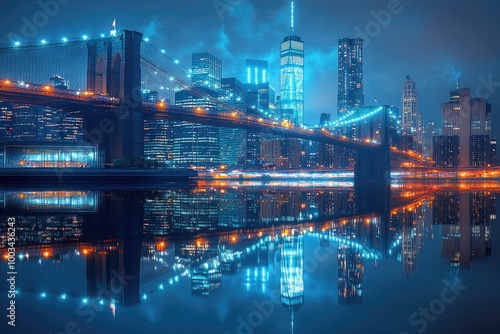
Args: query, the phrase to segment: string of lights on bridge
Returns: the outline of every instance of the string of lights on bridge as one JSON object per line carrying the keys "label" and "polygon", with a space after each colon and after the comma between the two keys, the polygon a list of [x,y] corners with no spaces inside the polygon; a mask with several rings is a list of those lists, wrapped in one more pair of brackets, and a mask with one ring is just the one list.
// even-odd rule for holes
{"label": "string of lights on bridge", "polygon": [[[151,64],[145,57],[141,56],[141,65],[145,66],[154,71],[155,74],[161,72],[166,75],[170,83],[174,83],[181,87],[200,97],[204,98],[217,105],[222,105],[231,112],[239,114],[245,114],[233,107],[223,103],[218,99],[216,99],[186,82],[182,79],[176,76],[166,69],[156,64]],[[14,47],[34,47],[42,45],[61,45],[78,42],[84,42],[103,39],[112,38],[117,36],[117,32],[113,29],[107,37],[105,34],[100,34],[100,37],[93,38],[86,34],[78,38],[71,38],[63,37],[57,41],[50,41],[46,39],[40,40],[40,44],[22,45],[20,41],[15,41],[13,44]],[[350,124],[358,123],[383,111],[383,106],[353,118],[360,111],[357,109],[350,111],[335,121],[327,124],[328,130],[332,131],[336,128],[344,127]],[[144,37],[143,42],[152,48],[183,71],[185,72],[187,78],[191,78],[192,70],[181,65],[179,60],[171,57],[167,54],[166,49],[159,48],[151,43],[148,37]],[[390,117],[396,117],[389,111]],[[290,124],[284,123],[285,127],[289,127]],[[305,129],[309,128],[306,126],[300,126]],[[165,88],[163,85],[161,88]]]}

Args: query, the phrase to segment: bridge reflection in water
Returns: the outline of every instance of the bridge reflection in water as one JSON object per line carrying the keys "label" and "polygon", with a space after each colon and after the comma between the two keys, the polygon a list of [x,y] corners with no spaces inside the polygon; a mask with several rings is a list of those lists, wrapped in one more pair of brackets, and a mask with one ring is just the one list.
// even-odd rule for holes
{"label": "bridge reflection in water", "polygon": [[148,302],[148,298],[169,286],[188,280],[193,296],[211,296],[224,290],[224,277],[238,275],[246,289],[268,292],[276,279],[279,284],[279,300],[290,312],[292,333],[296,321],[295,315],[307,300],[305,243],[309,242],[335,259],[338,271],[338,304],[363,304],[366,264],[393,259],[401,262],[401,273],[410,278],[418,270],[419,254],[423,251],[426,239],[431,240],[439,233],[442,239],[442,252],[439,256],[449,259],[450,267],[457,273],[460,268],[469,268],[472,261],[483,260],[491,254],[491,238],[490,221],[495,218],[495,188],[475,189],[445,185],[430,194],[427,186],[407,185],[383,189],[321,188],[307,189],[279,187],[265,190],[231,183],[223,187],[217,184],[189,188],[154,191],[24,190],[4,190],[0,194],[3,205],[1,243],[6,247],[6,217],[16,217],[18,264],[18,289],[34,298],[73,298],[84,304],[108,305],[111,313],[116,315],[117,309]]}

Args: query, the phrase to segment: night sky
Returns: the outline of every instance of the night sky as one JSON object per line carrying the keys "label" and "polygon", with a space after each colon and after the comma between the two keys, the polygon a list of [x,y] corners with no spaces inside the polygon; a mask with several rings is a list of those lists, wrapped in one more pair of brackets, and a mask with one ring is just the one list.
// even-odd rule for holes
{"label": "night sky", "polygon": [[[306,89],[305,98],[305,121],[316,125],[322,112],[329,112],[336,116],[337,78],[337,39],[344,37],[356,37],[357,31],[368,32],[369,41],[365,36],[364,65],[366,105],[372,105],[376,97],[379,103],[401,107],[401,91],[406,74],[412,74],[420,93],[420,108],[426,120],[440,121],[441,104],[449,100],[449,91],[457,87],[470,87],[473,95],[486,96],[493,105],[493,113],[500,114],[500,21],[498,17],[500,2],[491,0],[403,0],[398,4],[398,0],[296,0],[296,32],[305,42]],[[92,37],[108,32],[115,17],[118,29],[133,29],[143,32],[153,45],[166,49],[169,55],[180,60],[183,66],[190,67],[191,53],[209,50],[223,60],[223,76],[235,76],[244,81],[245,58],[267,59],[270,63],[271,80],[279,95],[279,44],[289,31],[290,21],[290,3],[285,0],[189,0],[178,1],[154,0],[130,1],[59,0],[59,8],[34,37],[29,37],[25,43],[39,43],[41,39],[59,40],[64,36],[70,38],[86,34]],[[23,17],[33,23],[33,16],[43,9],[37,1],[3,0],[2,5],[2,19],[0,23],[0,44],[10,43],[9,32],[22,37]],[[395,8],[389,19],[384,16],[378,24],[373,13],[389,8]],[[40,0],[49,3],[54,0]]]}

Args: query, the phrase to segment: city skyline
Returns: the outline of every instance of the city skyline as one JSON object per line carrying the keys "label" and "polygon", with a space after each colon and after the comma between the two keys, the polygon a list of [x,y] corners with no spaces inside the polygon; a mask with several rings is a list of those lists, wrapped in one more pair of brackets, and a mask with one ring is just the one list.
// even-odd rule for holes
{"label": "city skyline", "polygon": [[[460,87],[470,87],[472,96],[486,96],[495,109],[499,104],[496,83],[499,73],[494,61],[499,49],[483,37],[483,31],[499,34],[491,10],[485,11],[488,6],[499,6],[485,1],[476,2],[473,8],[466,7],[464,1],[454,5],[454,22],[476,21],[474,25],[444,24],[437,29],[434,22],[439,15],[445,20],[446,3],[435,4],[432,12],[426,11],[425,5],[417,2],[380,1],[366,6],[366,1],[357,1],[351,4],[345,1],[334,4],[321,4],[315,1],[305,3],[295,2],[296,12],[296,25],[300,27],[300,36],[307,41],[305,64],[305,123],[316,124],[322,112],[334,113],[337,71],[337,42],[339,38],[365,37],[364,63],[366,105],[371,105],[377,97],[378,103],[399,106],[401,102],[401,83],[407,74],[411,74],[419,86],[421,110],[425,120],[439,120],[441,103],[455,87],[458,78]],[[177,58],[183,66],[189,67],[191,53],[211,51],[224,61],[223,77],[234,76],[244,81],[245,62],[247,58],[269,60],[270,82],[279,90],[279,42],[289,27],[289,1],[269,2],[255,1],[241,1],[219,7],[210,2],[204,3],[191,0],[179,5],[170,3],[161,5],[166,14],[146,8],[158,8],[156,1],[146,2],[139,14],[133,18],[127,13],[129,4],[117,4],[113,1],[99,5],[100,10],[93,23],[86,27],[71,18],[71,13],[86,13],[92,5],[82,9],[76,1],[58,5],[56,13],[23,42],[36,44],[42,40],[60,39],[63,35],[60,27],[64,26],[68,38],[84,34],[95,36],[108,31],[116,16],[118,29],[127,28],[142,31],[153,44],[159,46],[165,45],[170,55]],[[7,45],[15,35],[22,37],[23,26],[43,7],[34,3],[31,9],[17,6],[12,1],[7,6],[11,15],[3,22],[5,34],[0,37],[0,42]],[[446,36],[465,36],[469,42],[465,43],[459,38],[450,38]],[[424,45],[435,52],[420,52]],[[390,15],[382,18],[376,14],[385,14]],[[335,15],[344,12],[350,15]],[[472,20],[480,15],[482,19]]]}

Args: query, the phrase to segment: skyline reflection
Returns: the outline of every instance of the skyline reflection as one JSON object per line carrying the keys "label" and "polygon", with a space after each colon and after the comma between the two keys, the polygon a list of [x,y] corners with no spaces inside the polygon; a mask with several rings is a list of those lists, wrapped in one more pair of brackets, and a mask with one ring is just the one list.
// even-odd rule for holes
{"label": "skyline reflection", "polygon": [[[462,269],[475,269],[474,263],[488,260],[492,253],[492,222],[496,220],[497,189],[467,190],[445,187],[435,192],[424,191],[414,184],[394,187],[387,192],[389,207],[378,212],[365,212],[358,199],[369,196],[353,189],[253,188],[234,188],[208,184],[191,188],[150,191],[8,190],[0,192],[3,208],[1,219],[2,267],[6,266],[5,255],[7,217],[15,217],[17,226],[18,276],[17,288],[33,307],[40,307],[48,300],[71,302],[76,307],[93,306],[103,310],[113,319],[132,307],[156,308],[151,302],[165,291],[179,286],[177,293],[189,292],[189,297],[183,297],[188,304],[199,298],[224,298],[231,290],[266,297],[279,290],[279,300],[288,314],[288,332],[301,327],[299,310],[309,303],[314,303],[318,296],[307,286],[325,283],[314,275],[323,264],[336,270],[329,277],[330,284],[335,282],[336,305],[358,305],[372,302],[374,275],[389,264],[398,266],[400,275],[409,281],[428,270],[429,258],[442,259],[448,262],[440,267],[459,278]],[[310,261],[317,248],[327,252],[328,259],[312,267]]]}

